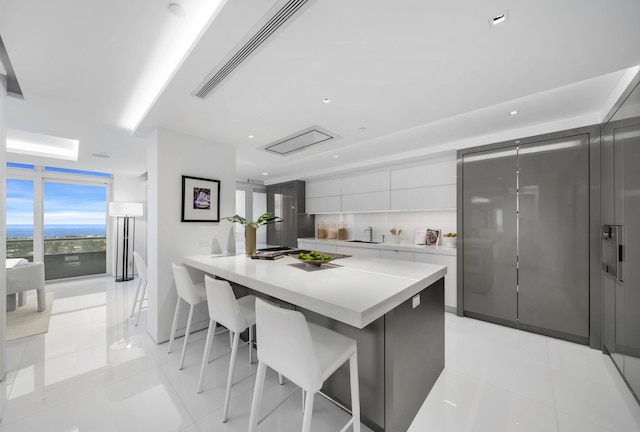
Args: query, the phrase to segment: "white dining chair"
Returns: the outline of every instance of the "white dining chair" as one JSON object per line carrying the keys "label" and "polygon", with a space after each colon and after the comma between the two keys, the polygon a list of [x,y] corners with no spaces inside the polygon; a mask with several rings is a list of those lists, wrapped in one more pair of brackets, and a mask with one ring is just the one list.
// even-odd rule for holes
{"label": "white dining chair", "polygon": [[182,371],[184,362],[195,306],[206,300],[206,293],[204,283],[194,284],[187,270],[184,266],[172,263],[172,268],[178,296],[169,343],[168,352],[171,353],[172,348],[179,319],[181,301],[184,301],[190,305],[189,313],[185,333],[179,368]]}
{"label": "white dining chair", "polygon": [[16,299],[17,295],[22,294],[30,290],[36,290],[37,296],[38,312],[46,310],[45,275],[43,262],[34,262],[32,263],[22,263],[10,269],[6,269],[6,282],[7,310],[14,310],[20,302]]}
{"label": "white dining chair", "polygon": [[137,307],[137,315],[135,323],[136,327],[139,321],[142,307],[146,295],[148,279],[147,278],[147,267],[145,262],[138,252],[133,252],[134,262],[138,276],[138,280],[130,317],[133,317],[136,312]]}
{"label": "white dining chair", "polygon": [[205,285],[210,319],[197,389],[198,394],[202,392],[214,336],[217,323],[227,328],[233,335],[230,363],[227,380],[222,422],[227,422],[230,397],[237,355],[239,347],[239,338],[241,333],[248,329],[249,363],[252,363],[253,326],[255,325],[255,295],[247,295],[237,300],[228,281],[215,279],[205,274]]}
{"label": "white dining chair", "polygon": [[339,333],[306,321],[304,315],[300,312],[276,307],[257,298],[256,303],[256,316],[258,339],[257,355],[259,360],[249,424],[249,432],[256,432],[267,366],[288,378],[306,392],[302,431],[310,432],[314,397],[328,378],[345,362],[349,360],[351,394],[352,416],[341,432],[353,425],[354,432],[360,432],[360,409],[357,358],[357,342]]}

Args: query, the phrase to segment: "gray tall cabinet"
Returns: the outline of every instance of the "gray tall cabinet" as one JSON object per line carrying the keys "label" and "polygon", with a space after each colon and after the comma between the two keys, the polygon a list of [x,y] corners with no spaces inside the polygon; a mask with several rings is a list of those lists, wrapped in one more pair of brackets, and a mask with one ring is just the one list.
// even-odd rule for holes
{"label": "gray tall cabinet", "polygon": [[636,84],[635,89],[630,92],[620,105],[611,119],[602,128],[602,232],[603,340],[604,351],[610,354],[613,360],[637,398],[640,398],[640,85]]}
{"label": "gray tall cabinet", "polygon": [[589,274],[590,174],[589,169],[590,141],[600,133],[597,127],[580,129],[544,136],[458,151],[459,177],[458,229],[461,235],[458,254],[459,280],[459,314],[477,318],[586,344],[589,340]]}
{"label": "gray tall cabinet", "polygon": [[305,182],[298,180],[267,186],[267,210],[274,215],[282,218],[284,222],[267,225],[267,243],[272,246],[285,246],[297,248],[297,238],[312,237],[315,235],[315,219],[314,215],[306,214],[305,207]]}

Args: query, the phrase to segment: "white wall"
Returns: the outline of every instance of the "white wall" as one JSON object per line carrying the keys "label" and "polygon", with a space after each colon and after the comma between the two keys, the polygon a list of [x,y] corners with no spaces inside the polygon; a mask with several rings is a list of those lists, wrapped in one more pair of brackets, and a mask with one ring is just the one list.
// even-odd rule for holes
{"label": "white wall", "polygon": [[[214,237],[226,251],[232,226],[229,222],[213,223],[181,223],[182,175],[220,180],[220,217],[235,214],[235,147],[159,128],[148,139],[148,158],[147,253],[149,273],[149,298],[148,331],[156,342],[160,343],[168,340],[177,296],[171,268],[171,262],[180,263],[184,255],[211,253],[211,241]],[[208,317],[205,304],[200,304],[194,318],[194,329],[203,328],[207,325]],[[187,307],[183,305],[182,320],[179,328],[185,328]],[[203,275],[197,275],[201,280]]]}
{"label": "white wall", "polygon": [[[4,108],[7,95],[6,90],[6,76],[0,75],[0,208],[3,209],[0,213],[0,262],[4,262],[6,258],[6,210],[6,189],[6,133],[5,112]],[[0,381],[4,380],[6,373],[6,271],[5,266],[0,266]]]}

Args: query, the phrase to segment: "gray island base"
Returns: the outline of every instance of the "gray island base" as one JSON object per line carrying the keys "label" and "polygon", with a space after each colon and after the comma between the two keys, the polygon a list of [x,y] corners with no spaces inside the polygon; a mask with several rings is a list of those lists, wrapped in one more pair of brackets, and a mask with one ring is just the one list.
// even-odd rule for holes
{"label": "gray island base", "polygon": [[[296,259],[289,257],[275,261],[252,260],[240,255],[204,255],[185,257],[184,263],[203,272],[231,281],[238,295],[250,292],[286,307],[302,311],[308,320],[339,332],[357,340],[362,422],[375,431],[402,432],[407,430],[444,367],[444,276],[447,270],[443,266],[390,260],[347,258],[335,261],[333,267],[311,270],[300,266]],[[351,407],[348,365],[344,365],[326,381],[322,393],[347,408]]]}

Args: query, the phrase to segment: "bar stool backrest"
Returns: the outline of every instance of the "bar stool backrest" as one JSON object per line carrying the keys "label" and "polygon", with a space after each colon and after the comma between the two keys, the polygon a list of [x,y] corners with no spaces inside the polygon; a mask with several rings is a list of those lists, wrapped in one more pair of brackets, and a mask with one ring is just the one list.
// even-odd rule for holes
{"label": "bar stool backrest", "polygon": [[303,314],[299,312],[280,308],[270,304],[260,299],[256,299],[256,314],[258,349],[258,359],[279,373],[285,376],[306,391],[315,393],[321,389],[323,380],[307,323]]}
{"label": "bar stool backrest", "polygon": [[187,269],[183,266],[172,263],[172,267],[178,296],[191,305],[195,305],[201,303],[201,299],[196,291]]}
{"label": "bar stool backrest", "polygon": [[217,280],[205,274],[205,284],[210,318],[226,327],[234,333],[239,333],[245,330],[248,326],[241,312],[236,298],[229,282],[221,280]]}
{"label": "bar stool backrest", "polygon": [[133,252],[135,266],[139,277],[147,281],[147,268],[146,264],[144,260],[138,252]]}

